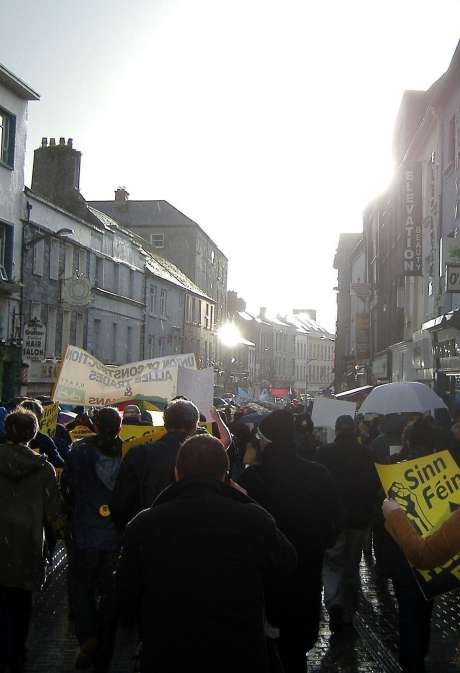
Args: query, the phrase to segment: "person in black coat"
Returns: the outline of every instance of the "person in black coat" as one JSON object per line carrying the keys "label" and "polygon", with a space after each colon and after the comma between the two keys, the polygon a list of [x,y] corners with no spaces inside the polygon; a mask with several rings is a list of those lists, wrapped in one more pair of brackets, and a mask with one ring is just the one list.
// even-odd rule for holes
{"label": "person in black coat", "polygon": [[269,622],[280,628],[280,650],[282,662],[286,673],[305,673],[306,654],[314,645],[318,637],[320,616],[322,581],[322,566],[325,549],[333,544],[336,537],[339,514],[335,491],[330,475],[322,465],[305,460],[298,456],[294,433],[294,423],[292,415],[287,410],[275,410],[261,421],[257,430],[262,451],[262,463],[248,467],[240,478],[239,483],[253,499],[270,512],[283,532],[294,545],[298,554],[299,562],[297,570],[282,586],[267,594],[267,615]]}
{"label": "person in black coat", "polygon": [[264,593],[268,586],[275,587],[296,567],[296,553],[292,545],[277,528],[273,518],[241,492],[223,482],[230,463],[220,440],[208,435],[198,435],[187,439],[178,453],[176,472],[178,482],[162,492],[151,508],[143,511],[128,524],[117,575],[119,610],[124,621],[139,624],[142,643],[141,672],[176,673],[193,669],[205,673],[234,673],[238,671],[256,673],[271,673],[264,629]]}
{"label": "person in black coat", "polygon": [[197,408],[191,401],[179,399],[169,403],[164,412],[164,425],[167,433],[156,442],[134,447],[125,455],[115,486],[110,505],[113,520],[122,530],[131,518],[144,509],[151,506],[153,502],[160,492],[174,481],[174,471],[178,449],[187,437],[195,433],[197,429],[199,418],[199,413]]}
{"label": "person in black coat", "polygon": [[335,428],[336,438],[334,442],[319,449],[316,459],[327,468],[332,476],[341,507],[342,521],[342,530],[334,546],[326,552],[323,570],[325,604],[330,616],[330,628],[334,633],[347,625],[351,625],[357,607],[360,587],[360,574],[359,567],[373,513],[376,508],[379,485],[378,476],[368,449],[359,442],[353,417],[344,414],[337,419]]}
{"label": "person in black coat", "polygon": [[[39,431],[34,439],[29,444],[30,448],[45,456],[52,465],[56,468],[64,468],[64,460],[60,454],[55,443],[51,437]],[[41,402],[37,400],[28,399],[21,402],[20,406],[32,412],[36,417],[39,424],[41,423],[44,411]]]}

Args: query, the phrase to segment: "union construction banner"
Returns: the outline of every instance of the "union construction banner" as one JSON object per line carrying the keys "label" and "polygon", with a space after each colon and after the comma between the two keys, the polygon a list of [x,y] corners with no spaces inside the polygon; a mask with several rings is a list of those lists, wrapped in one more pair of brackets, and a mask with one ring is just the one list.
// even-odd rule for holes
{"label": "union construction banner", "polygon": [[132,399],[140,400],[156,397],[169,400],[176,395],[177,385],[177,370],[178,366],[196,369],[195,354],[187,354],[168,356],[117,366],[105,365],[83,349],[68,345],[53,394],[53,400],[60,403],[90,406],[105,406]]}
{"label": "union construction banner", "polygon": [[[427,456],[393,465],[376,465],[381,482],[388,497],[393,498],[401,505],[421,535],[425,537],[435,530],[449,517],[451,513],[460,507],[460,469],[448,451],[442,451]],[[430,570],[414,569],[416,578],[426,598],[430,599],[437,595],[460,587],[460,554],[457,554],[444,565]]]}

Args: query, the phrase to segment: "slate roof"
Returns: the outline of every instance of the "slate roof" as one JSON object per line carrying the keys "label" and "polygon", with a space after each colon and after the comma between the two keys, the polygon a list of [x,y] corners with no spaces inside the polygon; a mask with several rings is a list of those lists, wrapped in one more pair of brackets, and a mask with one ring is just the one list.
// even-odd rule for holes
{"label": "slate roof", "polygon": [[146,269],[154,275],[164,280],[211,302],[216,303],[213,299],[209,297],[178,268],[168,260],[154,254],[147,250],[143,239],[131,231],[120,226],[117,221],[105,213],[88,204],[88,208],[91,213],[102,225],[106,230],[116,229],[127,235],[138,248],[140,252],[146,259]]}
{"label": "slate roof", "polygon": [[114,200],[104,201],[87,201],[90,205],[106,213],[117,220],[122,225],[129,228],[170,227],[181,227],[198,228],[212,243],[217,248],[221,254],[223,254],[220,249],[199,224],[176,208],[166,200],[132,200],[128,199],[127,201],[118,201]]}

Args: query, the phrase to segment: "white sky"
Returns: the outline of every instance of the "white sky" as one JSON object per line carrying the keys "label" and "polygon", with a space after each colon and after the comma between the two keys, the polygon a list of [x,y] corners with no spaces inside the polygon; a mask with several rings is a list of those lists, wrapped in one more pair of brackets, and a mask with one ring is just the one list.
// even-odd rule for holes
{"label": "white sky", "polygon": [[43,136],[74,137],[74,146],[83,152],[81,190],[88,199],[109,199],[118,185],[125,184],[133,199],[166,199],[200,223],[230,259],[229,289],[236,289],[253,309],[263,305],[285,312],[294,307],[317,308],[320,322],[332,330],[335,323],[335,273],[331,267],[339,233],[361,230],[361,213],[368,201],[385,187],[391,172],[391,129],[403,89],[428,87],[446,69],[460,36],[460,0],[363,0],[129,0],[26,0],[9,4],[0,27],[0,61],[42,94],[42,102],[30,104],[27,178],[30,182],[32,154]]}

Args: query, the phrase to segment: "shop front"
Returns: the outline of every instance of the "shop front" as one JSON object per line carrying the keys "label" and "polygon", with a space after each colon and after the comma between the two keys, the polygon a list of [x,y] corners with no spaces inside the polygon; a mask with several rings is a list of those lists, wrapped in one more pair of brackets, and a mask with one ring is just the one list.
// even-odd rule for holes
{"label": "shop front", "polygon": [[423,325],[423,329],[431,334],[433,342],[434,370],[434,386],[437,393],[444,399],[453,415],[460,409],[460,310],[455,310],[431,320]]}
{"label": "shop front", "polygon": [[22,351],[20,346],[0,344],[0,401],[6,403],[19,395],[21,387],[22,361]]}

